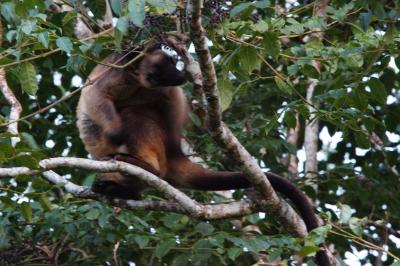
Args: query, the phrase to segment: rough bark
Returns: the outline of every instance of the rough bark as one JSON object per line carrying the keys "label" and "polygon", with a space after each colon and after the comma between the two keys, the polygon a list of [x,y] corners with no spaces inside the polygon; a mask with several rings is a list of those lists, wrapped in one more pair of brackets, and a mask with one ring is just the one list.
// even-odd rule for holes
{"label": "rough bark", "polygon": [[208,48],[204,29],[201,23],[201,9],[202,1],[198,0],[190,0],[187,6],[187,15],[191,40],[193,41],[203,77],[203,90],[205,94],[207,102],[208,126],[215,141],[228,153],[234,158],[238,165],[244,172],[257,190],[262,194],[266,201],[269,212],[276,216],[278,220],[285,224],[287,229],[293,233],[300,236],[306,235],[306,230],[303,221],[293,209],[285,202],[278,197],[265,175],[256,162],[223,122],[221,113],[220,100],[218,92],[216,75],[210,52]]}

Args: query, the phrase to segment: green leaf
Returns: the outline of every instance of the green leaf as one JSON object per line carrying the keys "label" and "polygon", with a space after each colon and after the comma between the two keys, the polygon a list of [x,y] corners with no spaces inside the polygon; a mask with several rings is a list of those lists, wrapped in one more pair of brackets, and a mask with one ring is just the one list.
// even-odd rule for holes
{"label": "green leaf", "polygon": [[122,16],[124,17],[120,17],[117,21],[116,27],[119,31],[120,32],[124,35],[126,35],[128,31],[129,22],[129,18],[126,16]]}
{"label": "green leaf", "polygon": [[1,15],[9,22],[18,22],[19,18],[17,16],[15,12],[15,4],[11,2],[1,3]]}
{"label": "green leaf", "polygon": [[204,236],[209,235],[214,232],[214,228],[211,224],[203,222],[202,222],[198,224],[197,224],[194,230],[196,232],[198,232]]}
{"label": "green leaf", "polygon": [[146,2],[150,5],[156,8],[156,13],[160,15],[165,14],[170,14],[174,12],[175,12],[177,5],[176,7],[176,2],[178,1],[172,0],[147,0]]}
{"label": "green leaf", "polygon": [[89,220],[94,220],[98,218],[100,214],[99,210],[94,208],[92,209],[90,209],[85,215],[85,217]]}
{"label": "green leaf", "polygon": [[268,23],[267,22],[263,20],[259,20],[257,23],[251,26],[253,30],[258,32],[263,33],[267,31],[268,31],[269,27]]}
{"label": "green leaf", "polygon": [[121,14],[121,8],[122,10],[121,0],[111,0],[111,7],[115,14],[117,14],[119,17]]}
{"label": "green leaf", "polygon": [[13,156],[14,154],[14,148],[9,144],[0,142],[0,151],[2,151],[4,155],[8,158]]}
{"label": "green leaf", "polygon": [[243,249],[241,248],[236,247],[232,247],[233,248],[229,248],[227,251],[229,259],[232,259],[230,260],[235,261],[236,258],[242,253],[243,253]]}
{"label": "green leaf", "polygon": [[143,23],[145,16],[145,0],[129,0],[128,5],[128,9],[130,21],[134,24],[139,27],[143,25]]}
{"label": "green leaf", "polygon": [[135,235],[133,239],[134,239],[134,240],[138,245],[141,249],[147,246],[149,242],[150,238],[144,235]]}
{"label": "green leaf", "polygon": [[289,111],[286,111],[283,119],[286,125],[290,128],[295,128],[297,124],[297,121],[296,116],[292,111],[288,110]]}
{"label": "green leaf", "polygon": [[377,99],[375,100],[383,105],[386,104],[387,98],[387,92],[385,87],[383,83],[378,79],[374,77],[372,77],[367,83],[371,90],[371,92],[374,100],[375,99]]}
{"label": "green leaf", "polygon": [[41,194],[38,200],[43,209],[43,210],[48,211],[50,211],[52,209],[52,205],[49,199],[45,194]]}
{"label": "green leaf", "polygon": [[360,16],[360,20],[361,28],[365,31],[367,31],[369,25],[371,21],[372,13],[370,12],[363,12],[358,16]]}
{"label": "green leaf", "polygon": [[268,55],[274,56],[278,56],[280,52],[281,46],[280,42],[276,33],[270,32],[268,32],[263,35],[263,40],[262,45],[265,50],[265,53]]}
{"label": "green leaf", "polygon": [[19,70],[19,80],[21,84],[22,89],[28,94],[33,96],[36,95],[36,94],[38,90],[38,86],[36,78],[36,71],[34,65],[29,62],[25,62],[20,65]]}
{"label": "green leaf", "polygon": [[316,79],[319,79],[320,75],[318,71],[313,65],[307,64],[302,68],[302,72],[308,77]]}
{"label": "green leaf", "polygon": [[292,90],[291,86],[282,79],[280,77],[276,76],[274,78],[276,84],[280,90],[287,94],[291,94]]}
{"label": "green leaf", "polygon": [[303,257],[310,255],[314,255],[317,251],[319,251],[320,248],[317,246],[305,246],[301,248],[299,252],[299,255]]}
{"label": "green leaf", "polygon": [[257,1],[249,3],[241,3],[233,7],[231,11],[230,12],[230,16],[233,17],[237,15],[243,11],[249,8],[265,8],[269,6],[270,6],[270,1],[266,0],[262,1]]}
{"label": "green leaf", "polygon": [[25,221],[29,223],[31,221],[32,217],[32,209],[29,203],[23,202],[20,206],[20,212]]}
{"label": "green leaf", "polygon": [[24,143],[25,141],[31,149],[38,150],[39,148],[39,147],[33,136],[30,134],[25,132],[21,132],[20,134],[22,139],[23,139]]}
{"label": "green leaf", "polygon": [[20,155],[16,157],[15,156],[14,162],[19,166],[24,166],[32,169],[36,169],[39,168],[39,163],[37,159],[30,155]]}
{"label": "green leaf", "polygon": [[221,107],[222,111],[225,111],[230,105],[232,100],[233,94],[233,88],[231,82],[228,78],[222,77],[220,78],[219,78],[217,82],[220,96],[221,102]]}
{"label": "green leaf", "polygon": [[65,35],[69,36],[73,36],[76,23],[77,19],[77,13],[74,11],[69,11],[71,12],[67,12],[67,14],[63,17],[62,22],[63,31]]}
{"label": "green leaf", "polygon": [[351,217],[349,221],[349,226],[350,228],[356,235],[361,236],[361,235],[363,231],[363,227],[365,223],[367,220],[367,218],[362,218],[362,219],[354,217]]}
{"label": "green leaf", "polygon": [[46,30],[45,32],[42,32],[38,34],[38,39],[41,44],[46,48],[48,48],[49,42],[49,34]]}
{"label": "green leaf", "polygon": [[73,45],[70,39],[71,38],[65,37],[58,37],[56,41],[56,45],[63,51],[67,53],[70,53],[72,51]]}
{"label": "green leaf", "polygon": [[176,240],[174,239],[166,239],[168,240],[163,240],[157,244],[154,253],[156,257],[161,258],[168,254],[171,249],[176,246]]}
{"label": "green leaf", "polygon": [[94,182],[96,178],[96,174],[91,174],[87,176],[86,176],[83,181],[82,184],[84,186],[91,186]]}
{"label": "green leaf", "polygon": [[352,212],[351,207],[345,204],[341,205],[341,210],[339,219],[340,223],[342,223],[347,224],[349,221],[352,215]]}
{"label": "green leaf", "polygon": [[245,73],[246,73],[250,75],[251,74],[253,70],[260,69],[261,65],[261,59],[258,57],[256,48],[251,47],[241,47],[239,53],[239,59],[241,67]]}
{"label": "green leaf", "polygon": [[354,136],[358,147],[365,149],[371,148],[370,147],[370,142],[368,138],[365,133],[361,132],[354,132]]}
{"label": "green leaf", "polygon": [[21,31],[28,35],[36,29],[36,21],[32,20],[23,20],[21,24]]}
{"label": "green leaf", "polygon": [[395,261],[395,262],[390,265],[392,266],[400,266],[400,261]]}

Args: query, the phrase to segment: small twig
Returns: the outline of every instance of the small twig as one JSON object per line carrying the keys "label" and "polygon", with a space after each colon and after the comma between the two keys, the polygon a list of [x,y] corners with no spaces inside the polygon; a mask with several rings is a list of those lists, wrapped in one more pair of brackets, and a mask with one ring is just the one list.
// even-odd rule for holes
{"label": "small twig", "polygon": [[[0,68],[4,68],[20,64],[25,62],[32,61],[37,59],[46,57],[50,55],[58,52],[62,50],[60,48],[56,48],[47,52],[37,55],[27,58],[12,62],[13,63],[3,64],[5,65],[0,65]],[[106,34],[110,33],[113,29],[114,28],[110,28],[97,34],[78,40],[81,41],[86,41],[91,39],[95,39]]]}

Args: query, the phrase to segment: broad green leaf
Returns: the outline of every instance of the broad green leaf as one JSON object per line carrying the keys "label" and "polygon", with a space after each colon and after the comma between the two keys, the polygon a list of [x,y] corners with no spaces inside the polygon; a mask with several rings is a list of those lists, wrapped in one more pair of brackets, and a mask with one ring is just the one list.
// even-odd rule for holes
{"label": "broad green leaf", "polygon": [[318,251],[319,251],[320,248],[317,246],[305,246],[301,248],[299,252],[299,255],[304,257],[306,256],[313,255]]}
{"label": "broad green leaf", "polygon": [[147,246],[149,242],[150,238],[144,235],[135,235],[134,238],[134,240],[138,245],[141,249]]}
{"label": "broad green leaf", "polygon": [[0,142],[0,152],[1,150],[3,154],[8,158],[13,156],[14,154],[14,149],[11,145],[6,143]]}
{"label": "broad green leaf", "polygon": [[126,16],[122,16],[124,17],[120,17],[117,21],[116,27],[119,31],[120,32],[124,35],[127,34],[128,30],[129,22],[129,18]]}
{"label": "broad green leaf", "polygon": [[39,163],[37,159],[30,155],[19,155],[13,159],[15,160],[15,161],[18,166],[24,166],[32,169],[36,169],[39,168]]}
{"label": "broad green leaf", "polygon": [[279,77],[277,76],[275,76],[274,79],[276,84],[280,90],[287,94],[291,94],[292,90],[291,86],[285,81]]}
{"label": "broad green leaf", "polygon": [[38,201],[39,201],[40,205],[42,206],[43,210],[48,211],[50,211],[52,209],[52,205],[49,199],[45,194],[41,194]]}
{"label": "broad green leaf", "polygon": [[36,94],[38,90],[38,86],[36,76],[36,71],[34,65],[29,62],[25,62],[20,65],[19,70],[19,80],[21,84],[22,89],[28,94],[33,96],[36,95]]}
{"label": "broad green leaf", "polygon": [[316,79],[319,79],[320,75],[318,71],[313,65],[307,64],[302,68],[302,72],[304,72],[304,74],[308,77]]}
{"label": "broad green leaf", "polygon": [[49,47],[49,34],[46,30],[45,32],[42,32],[38,34],[38,40],[39,40],[41,44],[43,44],[44,47],[47,48]]}
{"label": "broad green leaf", "polygon": [[361,236],[361,235],[363,231],[363,227],[365,223],[367,220],[366,218],[362,218],[362,219],[354,217],[351,217],[349,221],[349,226],[350,228],[356,235]]}
{"label": "broad green leaf", "polygon": [[134,24],[139,27],[143,25],[143,23],[145,16],[145,0],[129,0],[128,4],[128,8],[130,21]]}
{"label": "broad green leaf", "polygon": [[36,29],[36,21],[34,20],[23,20],[21,24],[21,31],[28,35]]}
{"label": "broad green leaf", "polygon": [[30,222],[32,218],[32,209],[29,203],[23,202],[19,207],[20,212],[22,216],[26,222]]}
{"label": "broad green leaf", "polygon": [[260,69],[261,63],[261,59],[258,57],[256,48],[251,47],[241,47],[238,56],[239,56],[239,60],[241,67],[245,72],[246,73],[250,75],[251,74],[253,70],[257,70]]}
{"label": "broad green leaf", "polygon": [[291,111],[289,110],[285,112],[284,118],[283,118],[286,125],[290,128],[295,128],[297,123],[296,115]]}
{"label": "broad green leaf", "polygon": [[176,5],[177,1],[173,0],[146,0],[147,3],[155,8],[156,8],[158,14],[162,15],[163,14],[170,14],[176,11]]}
{"label": "broad green leaf", "polygon": [[387,100],[387,93],[386,89],[384,85],[379,79],[372,77],[367,83],[371,90],[371,92],[373,99],[374,99],[381,104],[385,104]]}
{"label": "broad green leaf", "polygon": [[371,19],[372,13],[370,12],[362,12],[361,14],[360,12],[359,18],[360,16],[360,20],[361,28],[365,31],[367,31],[369,25],[371,21]]}
{"label": "broad green leaf", "polygon": [[331,231],[331,226],[329,225],[324,225],[326,226],[321,226],[312,230],[306,237],[305,240],[305,244],[310,246],[317,245],[324,243],[329,231],[330,229]]}
{"label": "broad green leaf", "polygon": [[15,4],[12,2],[6,2],[1,4],[1,15],[9,22],[15,22],[19,21],[19,19],[16,14],[15,11]]}
{"label": "broad green leaf", "polygon": [[31,134],[25,132],[21,132],[20,134],[23,141],[28,144],[30,148],[35,150],[39,150],[39,146],[34,138]]}
{"label": "broad green leaf", "polygon": [[257,32],[263,33],[267,31],[268,31],[269,27],[268,23],[267,22],[263,20],[259,20],[257,23],[251,26],[254,31],[259,31]]}
{"label": "broad green leaf", "polygon": [[122,5],[122,1],[120,0],[111,0],[111,7],[115,14],[117,14],[119,16],[121,15]]}
{"label": "broad green leaf", "polygon": [[392,262],[391,266],[400,266],[400,261],[397,261],[393,263]]}
{"label": "broad green leaf", "polygon": [[340,223],[347,224],[350,218],[351,218],[352,212],[351,207],[345,204],[344,204],[342,205],[341,206],[341,210],[339,219]]}
{"label": "broad green leaf", "polygon": [[168,240],[163,240],[158,243],[155,249],[154,253],[156,257],[161,258],[168,254],[171,249],[176,246],[176,240],[174,239],[166,239]]}
{"label": "broad green leaf", "polygon": [[357,146],[361,148],[366,149],[370,148],[370,142],[366,134],[358,131],[359,132],[354,132],[354,136],[356,141]]}
{"label": "broad green leaf", "polygon": [[209,235],[214,232],[214,227],[210,224],[209,223],[201,222],[195,228],[195,232],[198,232],[204,236]]}
{"label": "broad green leaf", "polygon": [[265,8],[271,5],[269,0],[264,0],[262,1],[256,1],[248,3],[241,3],[233,7],[231,11],[230,12],[230,16],[233,17],[237,15],[243,11],[249,8]]}
{"label": "broad green leaf", "polygon": [[229,259],[231,259],[232,261],[236,261],[235,260],[243,251],[243,249],[241,248],[235,247],[231,247],[233,248],[229,248],[227,251]]}
{"label": "broad green leaf", "polygon": [[58,37],[56,41],[57,46],[63,51],[67,53],[70,53],[72,51],[73,45],[70,39],[71,38],[65,37]]}
{"label": "broad green leaf", "polygon": [[90,209],[85,215],[86,218],[90,220],[94,220],[98,218],[100,214],[99,210],[94,208],[92,209]]}
{"label": "broad green leaf", "polygon": [[267,55],[278,56],[280,52],[281,46],[279,41],[278,36],[276,33],[268,32],[263,35],[263,44],[262,42],[263,47],[265,50],[265,52]]}
{"label": "broad green leaf", "polygon": [[63,31],[65,35],[69,36],[73,36],[76,23],[77,19],[77,13],[74,11],[70,11],[63,17],[62,22]]}
{"label": "broad green leaf", "polygon": [[86,176],[83,181],[82,184],[84,186],[91,186],[94,182],[96,178],[96,174],[91,174],[87,176]]}
{"label": "broad green leaf", "polygon": [[221,103],[221,107],[222,111],[225,111],[230,105],[232,100],[233,94],[233,88],[230,80],[224,77],[225,78],[219,78],[217,82],[220,96]]}

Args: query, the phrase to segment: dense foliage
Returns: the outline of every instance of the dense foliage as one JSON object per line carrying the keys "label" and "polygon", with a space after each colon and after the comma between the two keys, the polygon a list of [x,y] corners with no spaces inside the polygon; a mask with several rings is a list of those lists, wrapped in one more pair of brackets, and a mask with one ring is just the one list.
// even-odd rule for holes
{"label": "dense foliage", "polygon": [[[399,194],[400,108],[399,5],[397,1],[330,1],[324,16],[313,16],[314,1],[219,1],[209,0],[204,5],[203,24],[211,41],[225,121],[242,143],[262,166],[282,175],[287,175],[287,158],[289,154],[298,155],[300,174],[292,180],[318,204],[318,209],[328,221],[328,226],[320,228],[305,239],[294,238],[267,214],[254,214],[240,219],[211,222],[196,220],[184,215],[155,212],[125,211],[92,201],[71,197],[39,175],[0,179],[0,265],[102,265],[135,263],[139,265],[250,265],[264,256],[268,262],[293,263],[297,253],[311,266],[316,245],[324,241],[333,244],[338,257],[350,265],[391,264],[400,256],[400,199]],[[1,48],[0,67],[5,67],[8,83],[23,106],[23,115],[28,115],[52,103],[76,89],[86,78],[95,64],[111,51],[123,49],[132,44],[146,44],[148,40],[169,36],[176,31],[175,19],[181,7],[175,0],[110,0],[115,26],[113,31],[105,30],[99,20],[103,18],[106,8],[106,0],[70,1],[13,0],[1,2],[1,16],[3,27],[3,44]],[[2,167],[23,166],[38,168],[38,161],[43,158],[61,156],[87,157],[75,125],[75,109],[79,95],[77,94],[51,108],[19,123],[22,141],[12,148],[6,124],[10,109],[4,97],[0,96],[0,162]],[[318,175],[311,180],[305,180],[303,139],[305,122],[311,116],[305,97],[311,79],[318,80],[313,99],[320,130]],[[193,124],[186,133],[198,154],[213,168],[234,169],[234,164],[211,140],[198,113],[191,113]],[[77,170],[58,170],[76,184],[91,185],[96,174]],[[79,40],[73,32],[78,18],[94,33],[105,33]],[[218,202],[228,200],[219,195],[196,192],[187,192],[201,202]],[[287,129],[296,127],[296,114],[301,126],[298,145],[287,143]],[[184,87],[189,99],[194,95],[191,84]],[[147,199],[160,197],[156,193],[148,192]],[[234,192],[234,198],[240,199],[245,193]],[[71,7],[68,11],[61,9],[61,5]]]}

